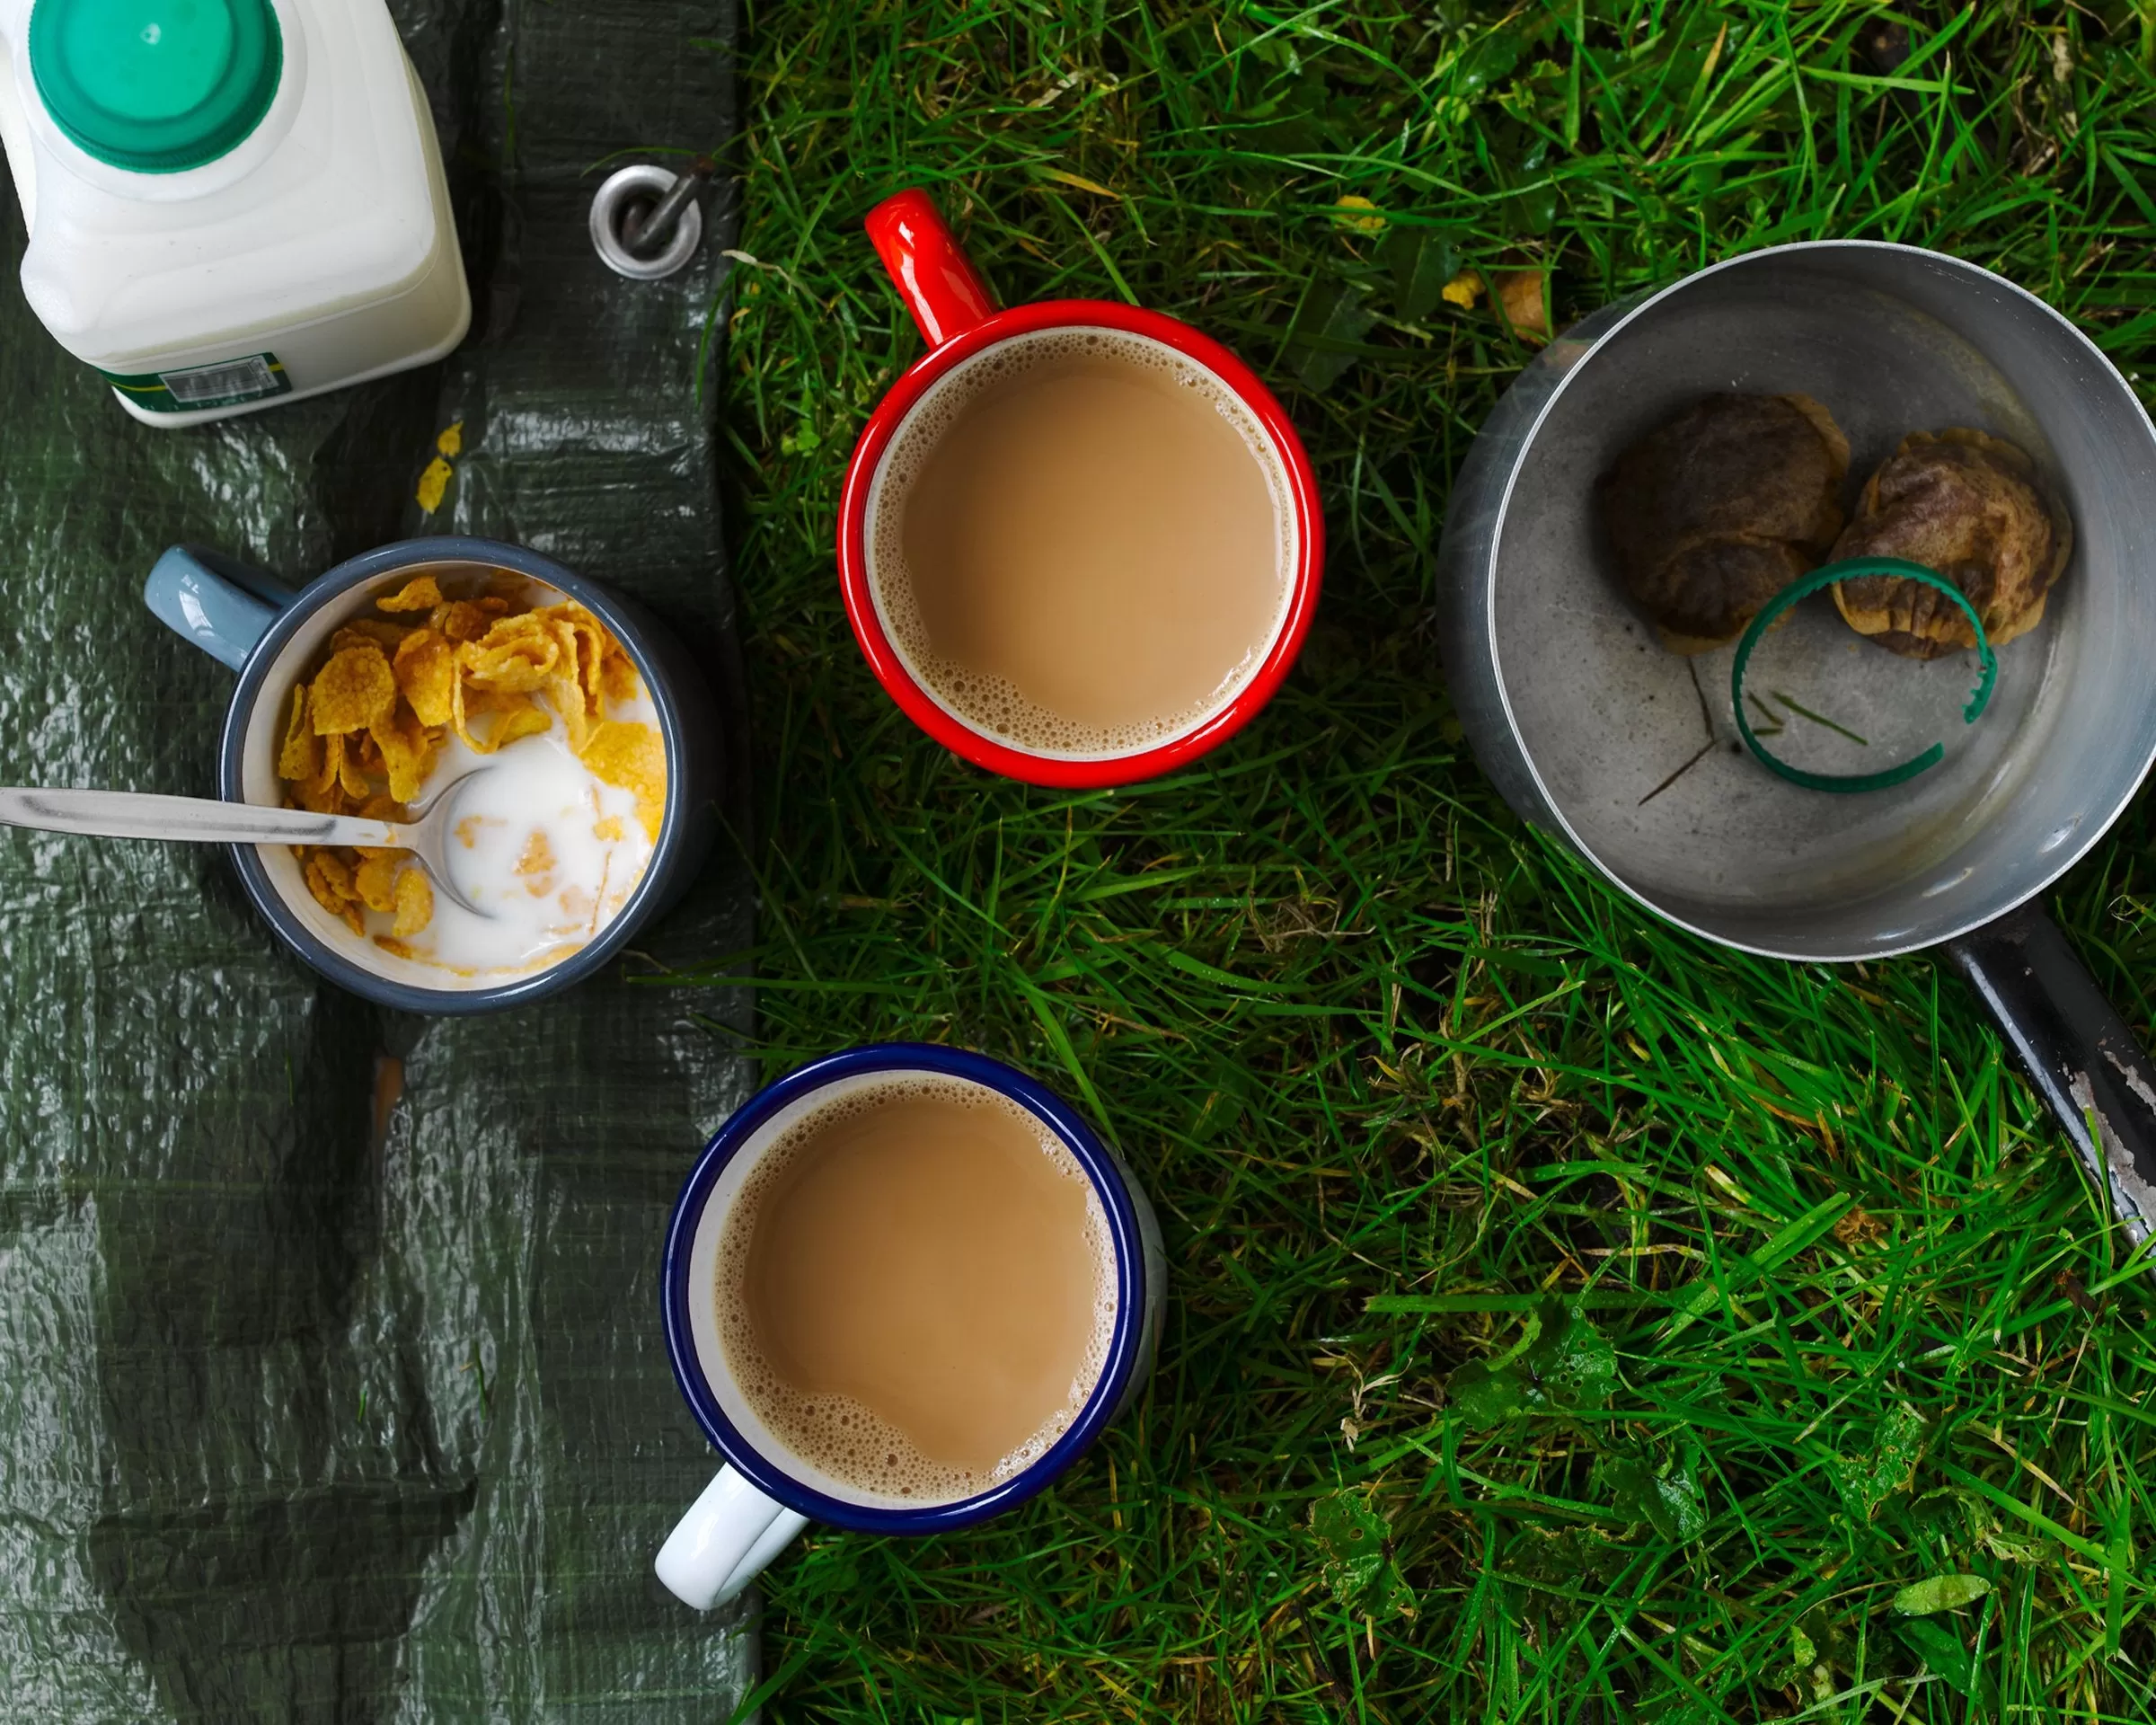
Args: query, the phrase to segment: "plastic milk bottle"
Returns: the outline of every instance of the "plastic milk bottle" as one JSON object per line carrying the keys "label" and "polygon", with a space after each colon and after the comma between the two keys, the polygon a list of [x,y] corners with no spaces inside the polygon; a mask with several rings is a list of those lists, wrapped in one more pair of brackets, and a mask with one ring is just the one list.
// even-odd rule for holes
{"label": "plastic milk bottle", "polygon": [[464,335],[471,305],[429,111],[383,0],[0,0],[0,133],[30,237],[20,276],[30,305],[62,346],[105,376],[128,412],[171,428],[228,416],[420,365],[446,354]]}

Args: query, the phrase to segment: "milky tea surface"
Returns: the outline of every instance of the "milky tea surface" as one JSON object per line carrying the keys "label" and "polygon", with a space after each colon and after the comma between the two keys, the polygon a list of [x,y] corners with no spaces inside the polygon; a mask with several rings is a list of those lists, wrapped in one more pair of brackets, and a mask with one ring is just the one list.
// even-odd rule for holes
{"label": "milky tea surface", "polygon": [[1286,616],[1294,544],[1286,480],[1269,438],[1245,405],[1209,374],[1162,343],[1118,332],[1060,331],[1013,339],[952,373],[908,413],[884,462],[870,501],[867,549],[879,613],[902,659],[945,707],[976,727],[1030,752],[1082,758],[1151,748],[1189,730],[1223,708],[1266,657]]}
{"label": "milky tea surface", "polygon": [[716,1293],[720,1331],[731,1371],[757,1416],[783,1445],[853,1492],[873,1500],[932,1505],[971,1497],[1025,1469],[1069,1429],[1099,1384],[1114,1326],[1118,1278],[1102,1204],[1074,1157],[1029,1112],[982,1086],[942,1078],[898,1078],[846,1093],[791,1128],[753,1172],[722,1224]]}

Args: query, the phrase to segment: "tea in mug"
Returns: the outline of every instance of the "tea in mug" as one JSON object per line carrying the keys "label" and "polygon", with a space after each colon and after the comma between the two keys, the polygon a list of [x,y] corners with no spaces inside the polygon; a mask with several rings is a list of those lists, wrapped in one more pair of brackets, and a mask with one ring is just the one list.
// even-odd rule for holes
{"label": "tea in mug", "polygon": [[1284,466],[1250,408],[1211,373],[1163,343],[1120,332],[1074,327],[1010,339],[953,371],[908,412],[880,468],[868,510],[866,553],[884,629],[916,677],[954,716],[1019,749],[1080,757],[1110,756],[1155,747],[1195,728],[1224,706],[1265,659],[1285,620],[1293,582],[1295,519]]}
{"label": "tea in mug", "polygon": [[752,1172],[722,1225],[716,1291],[720,1332],[733,1375],[757,1417],[782,1445],[851,1491],[893,1502],[932,1505],[973,1497],[1033,1464],[1080,1416],[1100,1378],[1114,1329],[1118,1283],[1104,1208],[1073,1154],[1029,1111],[987,1088],[952,1078],[898,1075],[838,1094],[790,1129]]}

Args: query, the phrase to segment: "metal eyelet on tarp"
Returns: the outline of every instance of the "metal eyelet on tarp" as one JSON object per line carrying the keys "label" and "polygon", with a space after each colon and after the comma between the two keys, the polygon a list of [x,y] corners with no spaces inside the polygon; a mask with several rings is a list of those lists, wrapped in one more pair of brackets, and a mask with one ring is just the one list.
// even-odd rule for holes
{"label": "metal eyelet on tarp", "polygon": [[593,200],[589,219],[590,238],[602,261],[618,274],[632,279],[655,280],[669,277],[685,267],[701,243],[703,226],[699,197],[715,168],[711,159],[699,157],[680,173],[658,164],[638,164],[619,169],[602,184]]}

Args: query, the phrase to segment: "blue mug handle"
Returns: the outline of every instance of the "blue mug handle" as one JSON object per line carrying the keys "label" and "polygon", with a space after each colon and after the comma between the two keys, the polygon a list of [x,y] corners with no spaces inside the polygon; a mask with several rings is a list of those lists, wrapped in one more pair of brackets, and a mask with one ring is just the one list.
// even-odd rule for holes
{"label": "blue mug handle", "polygon": [[149,610],[175,632],[234,671],[239,670],[294,597],[292,590],[264,571],[208,547],[180,545],[167,549],[159,558],[146,579],[144,596]]}

